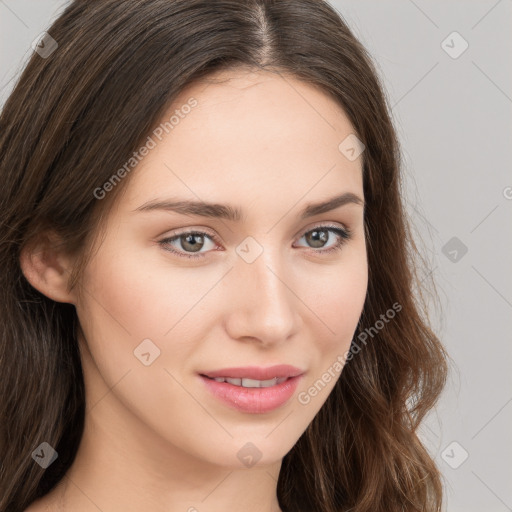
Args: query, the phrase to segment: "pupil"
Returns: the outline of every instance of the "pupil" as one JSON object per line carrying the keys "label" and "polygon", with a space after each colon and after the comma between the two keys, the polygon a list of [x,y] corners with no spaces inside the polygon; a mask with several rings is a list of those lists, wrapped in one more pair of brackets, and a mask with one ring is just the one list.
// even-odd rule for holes
{"label": "pupil", "polygon": [[[193,234],[185,236],[185,238],[186,244],[190,244],[190,248],[195,252],[196,252],[201,249],[202,239],[203,237],[200,235],[196,235]],[[199,243],[193,241],[196,237],[197,238],[201,239]]]}
{"label": "pupil", "polygon": [[312,231],[310,236],[313,240],[314,247],[322,247],[322,243],[325,243],[327,240],[327,231],[325,230],[315,230],[313,231]]}

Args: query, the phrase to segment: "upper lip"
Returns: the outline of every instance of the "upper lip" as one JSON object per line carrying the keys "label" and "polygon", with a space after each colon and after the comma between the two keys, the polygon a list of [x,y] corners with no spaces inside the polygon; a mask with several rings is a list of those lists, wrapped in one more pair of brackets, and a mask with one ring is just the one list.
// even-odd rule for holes
{"label": "upper lip", "polygon": [[226,368],[212,371],[202,372],[199,374],[213,378],[217,377],[234,378],[246,378],[256,380],[269,380],[275,378],[294,377],[300,375],[305,372],[295,366],[284,364],[267,367],[259,367],[255,366],[239,367]]}

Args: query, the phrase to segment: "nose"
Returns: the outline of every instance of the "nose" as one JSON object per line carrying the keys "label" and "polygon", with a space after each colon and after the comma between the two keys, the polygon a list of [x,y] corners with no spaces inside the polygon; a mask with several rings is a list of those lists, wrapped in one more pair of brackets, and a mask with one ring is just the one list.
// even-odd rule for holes
{"label": "nose", "polygon": [[228,277],[230,300],[226,301],[227,315],[226,328],[232,339],[241,339],[250,338],[265,346],[271,346],[286,342],[300,327],[301,318],[298,308],[300,301],[293,292],[293,285],[283,263],[281,255],[265,250],[254,262],[248,263],[241,258],[237,259],[235,267]]}

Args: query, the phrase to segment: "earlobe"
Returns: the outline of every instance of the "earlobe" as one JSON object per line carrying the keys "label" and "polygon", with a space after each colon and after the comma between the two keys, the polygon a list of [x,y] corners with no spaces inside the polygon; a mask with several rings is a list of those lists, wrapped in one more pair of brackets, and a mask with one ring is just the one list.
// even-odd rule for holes
{"label": "earlobe", "polygon": [[68,289],[68,283],[71,272],[71,261],[59,248],[59,244],[55,242],[55,237],[43,236],[38,241],[24,247],[21,252],[20,257],[20,265],[23,273],[28,282],[37,290],[54,301],[75,304],[75,299],[73,292]]}

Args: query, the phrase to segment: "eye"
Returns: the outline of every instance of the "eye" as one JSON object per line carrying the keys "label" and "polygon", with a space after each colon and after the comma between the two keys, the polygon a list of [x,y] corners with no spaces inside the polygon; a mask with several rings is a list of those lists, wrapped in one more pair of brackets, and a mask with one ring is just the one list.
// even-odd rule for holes
{"label": "eye", "polygon": [[313,244],[313,248],[323,247],[328,241],[331,234],[333,234],[334,242],[328,249],[324,249],[320,251],[314,251],[312,252],[324,254],[336,252],[341,250],[342,246],[349,240],[351,239],[352,235],[351,231],[347,228],[341,228],[337,226],[325,225],[321,225],[305,232],[300,238],[306,238],[308,243]]}
{"label": "eye", "polygon": [[[193,230],[195,231],[186,231],[164,239],[158,242],[164,249],[181,257],[192,258],[198,259],[204,257],[209,251],[199,252],[205,247],[207,239],[214,244],[220,242],[215,236],[205,232]],[[308,244],[312,244],[313,252],[321,254],[331,253],[341,250],[342,246],[352,237],[352,232],[347,228],[340,228],[339,226],[325,225],[321,225],[305,232],[300,238],[306,238]],[[334,235],[334,244],[327,249],[319,250],[314,250],[322,247],[328,242],[331,237],[330,235]]]}
{"label": "eye", "polygon": [[[164,249],[183,257],[192,258],[200,258],[206,255],[198,252],[205,246],[205,240],[208,239],[212,242],[217,240],[213,236],[201,231],[189,231],[161,240],[159,243]],[[176,250],[176,243],[181,246],[181,250]],[[188,253],[185,251],[192,251],[192,253]]]}

